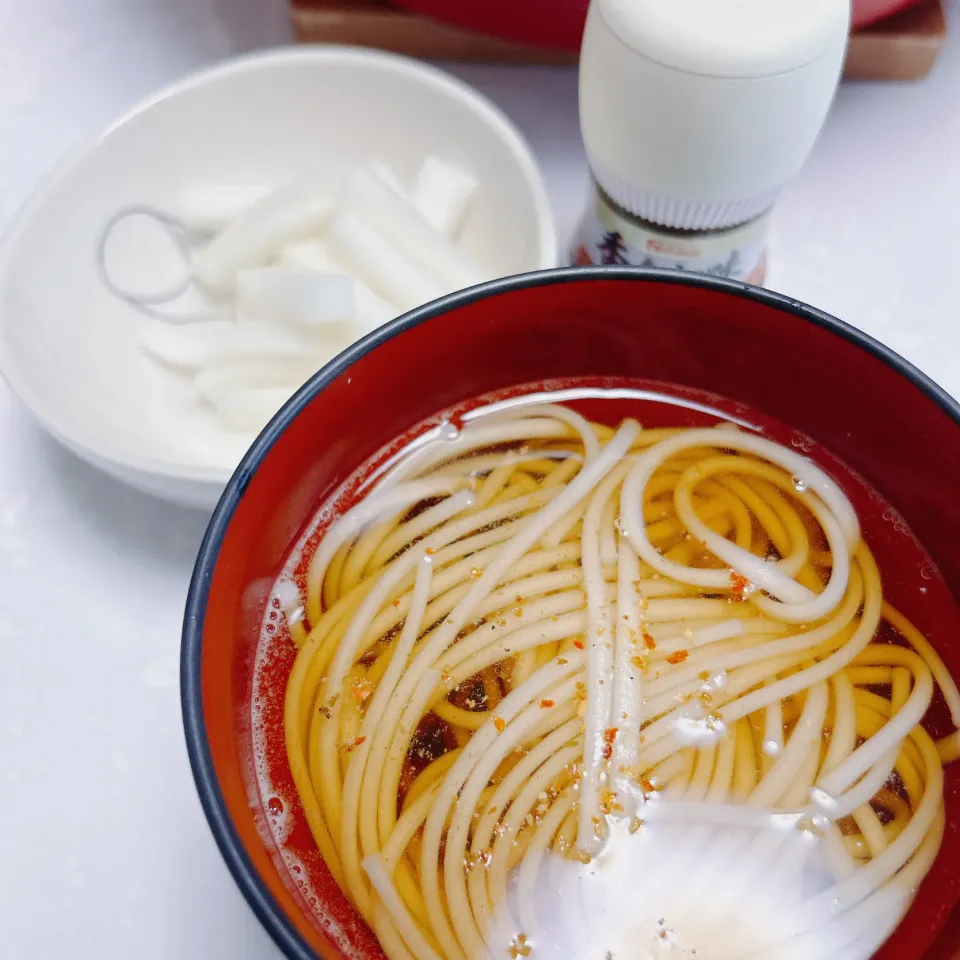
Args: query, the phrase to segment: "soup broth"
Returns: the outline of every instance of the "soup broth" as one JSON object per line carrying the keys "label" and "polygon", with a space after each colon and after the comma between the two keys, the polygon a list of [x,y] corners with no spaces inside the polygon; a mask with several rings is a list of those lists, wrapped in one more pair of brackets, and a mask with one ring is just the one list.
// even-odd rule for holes
{"label": "soup broth", "polygon": [[731,401],[660,383],[579,381],[530,385],[472,401],[419,426],[363,466],[311,519],[268,603],[254,672],[252,721],[256,785],[279,854],[308,909],[346,955],[414,958],[535,957],[629,960],[696,958],[920,957],[956,896],[956,882],[936,859],[953,812],[956,783],[946,765],[959,753],[960,695],[950,677],[960,613],[935,567],[893,507],[856,474],[809,438]]}

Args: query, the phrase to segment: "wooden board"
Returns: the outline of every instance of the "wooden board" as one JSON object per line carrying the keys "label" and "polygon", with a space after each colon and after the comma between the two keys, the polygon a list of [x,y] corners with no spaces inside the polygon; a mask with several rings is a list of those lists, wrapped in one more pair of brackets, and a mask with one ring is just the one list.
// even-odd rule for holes
{"label": "wooden board", "polygon": [[928,0],[924,3],[853,35],[849,46],[845,76],[850,79],[877,80],[915,80],[927,75],[933,68],[946,40],[947,22],[942,0]]}
{"label": "wooden board", "polygon": [[[574,54],[507,41],[444,24],[427,17],[411,14],[395,9],[385,0],[291,0],[293,25],[297,39],[303,42],[328,42],[372,46],[426,59],[508,62],[512,63],[568,65],[577,62]],[[850,80],[914,80],[925,76],[932,68],[943,46],[946,35],[946,20],[941,0],[926,0],[918,6],[851,36],[845,75]]]}

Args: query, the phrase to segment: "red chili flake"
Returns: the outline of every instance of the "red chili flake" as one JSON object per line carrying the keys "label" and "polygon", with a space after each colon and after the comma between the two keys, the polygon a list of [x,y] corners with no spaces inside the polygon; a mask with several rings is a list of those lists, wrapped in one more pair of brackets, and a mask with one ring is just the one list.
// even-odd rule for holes
{"label": "red chili flake", "polygon": [[532,948],[532,944],[525,934],[520,933],[512,941],[509,948],[509,954],[512,960],[519,960],[519,958],[525,958],[530,956]]}
{"label": "red chili flake", "polygon": [[583,641],[578,639],[573,640],[573,644],[576,648],[581,650],[585,649],[585,645]]}
{"label": "red chili flake", "polygon": [[506,723],[500,716],[494,718],[494,725],[497,731],[501,732],[505,729]]}
{"label": "red chili flake", "polygon": [[355,701],[360,704],[364,703],[374,692],[374,684],[368,679],[356,680],[351,684],[350,695]]}
{"label": "red chili flake", "polygon": [[750,580],[746,577],[733,570],[730,571],[731,591],[733,602],[744,602],[747,589],[751,586]]}
{"label": "red chili flake", "polygon": [[555,701],[551,699],[544,699],[540,701],[540,708],[550,708],[555,705]]}
{"label": "red chili flake", "polygon": [[425,554],[428,555],[432,556],[433,555],[437,552],[435,548],[429,547],[425,549]]}
{"label": "red chili flake", "polygon": [[656,643],[652,635],[645,631],[644,630],[643,635],[644,646],[649,650],[656,650]]}
{"label": "red chili flake", "polygon": [[613,790],[608,788],[601,791],[600,801],[599,804],[601,811],[604,815],[610,815],[616,812],[622,812],[624,808],[617,800],[618,794]]}
{"label": "red chili flake", "polygon": [[395,608],[399,607],[400,603],[400,599],[395,599],[392,603],[392,604]]}
{"label": "red chili flake", "polygon": [[464,865],[468,873],[479,866],[487,868],[491,865],[493,857],[491,851],[485,849],[468,855],[464,860]]}
{"label": "red chili flake", "polygon": [[684,662],[688,657],[690,653],[686,650],[681,650],[670,654],[666,658],[669,663],[674,664],[678,664]]}
{"label": "red chili flake", "polygon": [[603,737],[603,755],[604,759],[609,760],[612,756],[614,742],[618,734],[618,727],[611,727],[604,730]]}

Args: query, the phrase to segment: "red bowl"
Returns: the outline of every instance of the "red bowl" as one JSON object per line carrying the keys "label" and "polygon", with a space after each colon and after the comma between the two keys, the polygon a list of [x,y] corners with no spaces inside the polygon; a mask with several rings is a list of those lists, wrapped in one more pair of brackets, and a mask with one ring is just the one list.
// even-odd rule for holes
{"label": "red bowl", "polygon": [[[572,51],[579,50],[588,4],[585,0],[397,0],[397,5],[414,12],[428,15],[449,23],[490,35],[540,46]],[[920,0],[853,0],[853,27],[859,28],[916,4]]]}
{"label": "red bowl", "polygon": [[[805,433],[847,462],[899,510],[936,562],[951,593],[960,602],[960,512],[956,505],[956,479],[960,474],[960,404],[903,359],[857,330],[815,309],[774,293],[731,281],[625,267],[556,270],[497,281],[447,297],[389,323],[326,366],[287,404],[253,445],[222,497],[205,536],[189,592],[182,644],[182,700],[187,744],[200,799],[222,854],[249,904],[291,960],[346,957],[335,941],[337,928],[358,948],[352,956],[383,956],[319,862],[309,865],[319,903],[311,908],[271,838],[267,813],[256,788],[251,730],[252,662],[271,585],[309,518],[336,487],[378,449],[429,416],[479,394],[531,381],[597,375],[658,380],[705,390],[751,406]],[[887,960],[921,957],[937,935],[960,893],[960,770],[947,777],[948,828],[943,850],[903,926],[879,955]],[[927,956],[947,959],[960,943],[956,928]],[[287,810],[293,840],[309,835],[297,804]],[[953,673],[960,676],[960,646],[940,651]],[[279,724],[281,713],[268,704],[265,711]]]}

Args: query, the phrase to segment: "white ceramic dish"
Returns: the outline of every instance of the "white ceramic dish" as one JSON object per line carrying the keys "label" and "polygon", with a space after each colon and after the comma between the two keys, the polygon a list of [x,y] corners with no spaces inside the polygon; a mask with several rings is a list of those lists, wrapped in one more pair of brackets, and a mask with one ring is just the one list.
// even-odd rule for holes
{"label": "white ceramic dish", "polygon": [[[247,56],[196,74],[144,102],[64,164],[37,191],[10,228],[0,251],[0,369],[12,389],[52,435],[86,460],[139,489],[190,506],[211,507],[232,472],[197,448],[197,440],[177,428],[178,398],[138,346],[138,313],[103,290],[95,269],[95,249],[104,224],[120,208],[145,203],[165,210],[175,207],[186,185],[224,182],[278,185],[309,167],[380,159],[411,182],[424,158],[431,153],[475,174],[480,184],[460,243],[494,277],[556,265],[558,242],[542,179],[530,150],[516,129],[490,102],[459,81],[430,66],[389,54],[344,47],[303,47]],[[151,257],[149,250],[127,250],[130,259]]]}

